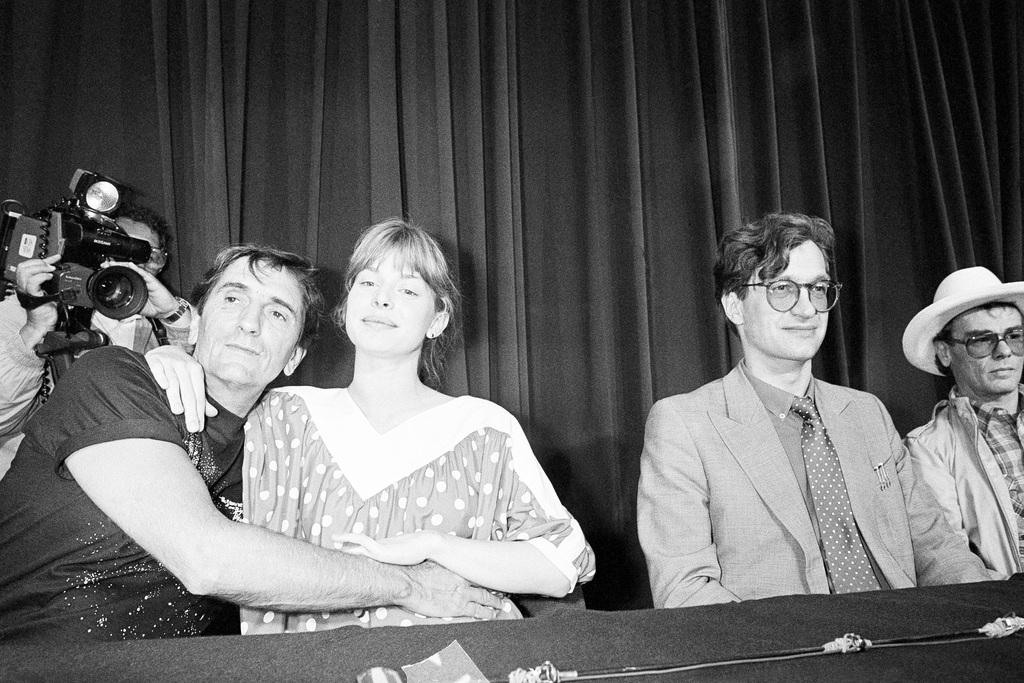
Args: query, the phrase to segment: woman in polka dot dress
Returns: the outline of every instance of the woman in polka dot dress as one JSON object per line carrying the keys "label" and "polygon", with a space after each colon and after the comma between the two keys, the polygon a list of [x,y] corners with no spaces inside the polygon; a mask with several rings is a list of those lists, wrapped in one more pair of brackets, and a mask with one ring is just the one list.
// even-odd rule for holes
{"label": "woman in polka dot dress", "polygon": [[[367,555],[382,562],[412,564],[434,560],[476,584],[504,594],[564,595],[594,575],[594,556],[578,524],[560,502],[515,418],[496,404],[470,396],[452,397],[437,392],[443,359],[454,338],[459,295],[440,247],[427,233],[396,218],[371,227],[361,236],[348,266],[345,299],[333,314],[355,347],[354,379],[347,389],[288,388],[273,390],[250,415],[246,429],[244,515],[249,522],[326,547]],[[242,609],[242,633],[320,630],[342,626],[414,625],[440,621],[390,606],[372,606],[367,609],[334,613],[292,614]],[[521,618],[513,603],[505,598],[504,608],[488,618]]]}

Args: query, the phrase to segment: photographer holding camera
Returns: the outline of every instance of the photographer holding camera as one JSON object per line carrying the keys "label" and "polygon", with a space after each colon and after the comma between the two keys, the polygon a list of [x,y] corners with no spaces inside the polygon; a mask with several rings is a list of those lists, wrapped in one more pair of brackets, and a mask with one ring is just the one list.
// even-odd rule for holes
{"label": "photographer holding camera", "polygon": [[[164,218],[151,209],[140,205],[126,204],[118,210],[115,222],[128,236],[148,242],[152,249],[149,260],[144,264],[120,263],[140,274],[146,285],[148,299],[140,314],[117,320],[87,308],[69,308],[71,315],[88,316],[81,326],[103,333],[110,344],[126,347],[143,353],[165,342],[191,350],[195,316],[188,302],[173,295],[157,278],[167,263],[167,247],[170,237],[169,228]],[[44,358],[36,355],[36,348],[58,325],[58,304],[50,301],[26,310],[12,294],[0,302],[0,375],[4,380],[0,385],[0,479],[5,474],[20,443],[24,423],[46,398],[52,380]],[[60,255],[24,260],[17,265],[17,289],[23,296],[40,297],[44,295],[43,285],[53,279]]]}

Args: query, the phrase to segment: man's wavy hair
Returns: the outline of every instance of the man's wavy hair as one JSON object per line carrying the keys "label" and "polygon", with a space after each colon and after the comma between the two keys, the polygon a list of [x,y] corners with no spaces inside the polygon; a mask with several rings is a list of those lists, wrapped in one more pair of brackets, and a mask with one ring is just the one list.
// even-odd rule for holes
{"label": "man's wavy hair", "polygon": [[211,267],[192,291],[191,301],[196,304],[201,315],[209,297],[223,274],[236,261],[246,259],[250,272],[259,277],[259,270],[269,269],[288,272],[297,280],[302,294],[301,309],[302,330],[298,343],[303,348],[308,348],[317,335],[325,307],[324,298],[317,282],[317,270],[311,261],[302,256],[275,248],[252,244],[229,246],[220,251]]}
{"label": "man's wavy hair", "polygon": [[[828,272],[832,274],[835,237],[831,225],[825,219],[794,213],[772,213],[724,233],[719,243],[714,271],[716,294],[719,303],[724,295],[735,292],[740,299],[746,298],[749,288],[742,286],[755,277],[762,281],[771,280],[789,267],[789,255],[792,250],[805,242],[812,242],[822,251]],[[727,318],[728,327],[736,332],[736,326]]]}
{"label": "man's wavy hair", "polygon": [[405,271],[418,273],[435,296],[437,312],[446,312],[449,318],[447,327],[436,337],[424,339],[418,366],[418,376],[423,383],[435,389],[441,387],[446,357],[459,339],[460,325],[461,296],[450,265],[438,241],[423,229],[398,218],[389,218],[365,229],[357,241],[348,265],[345,282],[345,297],[332,313],[332,319],[340,330],[344,330],[347,301],[357,276],[362,270],[372,268],[389,256],[393,257],[397,267]]}
{"label": "man's wavy hair", "polygon": [[714,272],[717,299],[734,292],[742,299],[746,297],[748,288],[742,286],[755,277],[762,281],[770,280],[788,268],[790,251],[807,241],[812,242],[822,251],[827,267],[831,274],[835,239],[833,229],[825,219],[794,213],[773,213],[726,232],[719,242]]}

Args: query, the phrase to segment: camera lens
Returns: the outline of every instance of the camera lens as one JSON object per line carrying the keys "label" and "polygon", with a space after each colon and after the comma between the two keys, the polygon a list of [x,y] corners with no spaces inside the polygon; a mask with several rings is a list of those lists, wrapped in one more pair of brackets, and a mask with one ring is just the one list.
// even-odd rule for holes
{"label": "camera lens", "polygon": [[96,310],[110,318],[120,320],[139,313],[147,302],[148,294],[144,279],[136,272],[124,266],[112,266],[96,272],[89,280],[88,292]]}

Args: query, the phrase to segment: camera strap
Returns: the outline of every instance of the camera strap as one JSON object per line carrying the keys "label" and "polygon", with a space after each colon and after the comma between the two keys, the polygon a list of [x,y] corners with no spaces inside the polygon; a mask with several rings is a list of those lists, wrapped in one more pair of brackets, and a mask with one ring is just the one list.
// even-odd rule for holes
{"label": "camera strap", "polygon": [[152,329],[152,333],[158,344],[158,345],[163,346],[169,345],[169,343],[166,330],[163,324],[156,318],[148,318]]}
{"label": "camera strap", "polygon": [[52,295],[36,296],[29,295],[17,289],[16,295],[21,307],[27,310],[32,310],[42,305],[47,303],[60,301],[60,296],[57,294]]}

